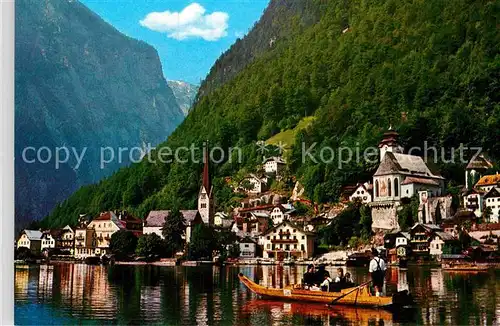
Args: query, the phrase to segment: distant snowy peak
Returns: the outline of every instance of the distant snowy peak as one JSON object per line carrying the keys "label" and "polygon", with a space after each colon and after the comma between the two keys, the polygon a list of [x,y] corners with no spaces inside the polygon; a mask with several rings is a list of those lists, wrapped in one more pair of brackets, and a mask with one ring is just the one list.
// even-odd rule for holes
{"label": "distant snowy peak", "polygon": [[172,90],[178,104],[185,116],[187,116],[196,96],[199,87],[195,85],[183,81],[169,80],[167,82],[169,86]]}

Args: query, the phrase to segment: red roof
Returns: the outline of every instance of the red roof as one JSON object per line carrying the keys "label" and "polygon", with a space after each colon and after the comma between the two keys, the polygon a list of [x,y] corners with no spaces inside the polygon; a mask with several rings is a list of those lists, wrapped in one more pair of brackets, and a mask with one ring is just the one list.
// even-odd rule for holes
{"label": "red roof", "polygon": [[425,184],[430,185],[439,186],[439,182],[438,182],[435,180],[425,178],[413,177],[406,177],[402,183],[401,184],[401,185],[405,185],[414,183],[419,184]]}
{"label": "red roof", "polygon": [[258,210],[264,210],[273,208],[277,205],[268,204],[267,205],[263,205],[252,207],[246,208],[242,208],[237,211],[239,212],[248,212]]}

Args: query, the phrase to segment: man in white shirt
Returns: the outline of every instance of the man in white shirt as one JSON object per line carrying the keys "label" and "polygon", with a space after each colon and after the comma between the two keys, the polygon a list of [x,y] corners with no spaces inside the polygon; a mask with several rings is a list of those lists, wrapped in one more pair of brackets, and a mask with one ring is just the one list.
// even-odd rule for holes
{"label": "man in white shirt", "polygon": [[378,250],[372,247],[372,259],[369,265],[369,271],[371,275],[376,294],[376,296],[381,296],[384,283],[386,267],[385,261],[378,256]]}

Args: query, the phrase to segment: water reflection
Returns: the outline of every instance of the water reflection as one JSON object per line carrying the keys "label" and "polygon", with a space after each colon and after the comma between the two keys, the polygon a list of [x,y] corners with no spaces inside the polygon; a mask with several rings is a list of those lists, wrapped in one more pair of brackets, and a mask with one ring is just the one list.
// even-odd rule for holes
{"label": "water reflection", "polygon": [[[390,269],[387,279],[386,291],[390,293],[403,288],[409,288],[418,302],[418,307],[414,313],[406,313],[400,316],[382,310],[336,307],[328,309],[323,305],[260,300],[239,282],[236,274],[240,271],[260,284],[272,287],[280,287],[299,282],[306,267],[300,266],[278,266],[210,267],[100,266],[62,264],[50,266],[49,265],[16,267],[15,282],[16,324],[40,324],[59,323],[63,324],[86,323],[97,320],[103,323],[135,324],[152,323],[194,325],[228,325],[321,324],[353,324],[396,325],[407,321],[420,324],[495,324],[500,316],[500,289],[499,272],[493,271],[480,274],[455,274],[429,268]],[[347,268],[356,282],[360,283],[370,279],[365,268]],[[336,273],[336,267],[327,267],[333,277]]]}

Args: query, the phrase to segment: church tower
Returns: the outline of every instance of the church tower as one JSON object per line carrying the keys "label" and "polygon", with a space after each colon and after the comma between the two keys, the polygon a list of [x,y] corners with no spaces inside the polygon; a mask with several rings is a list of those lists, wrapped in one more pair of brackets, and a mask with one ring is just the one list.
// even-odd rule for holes
{"label": "church tower", "polygon": [[380,162],[381,162],[386,152],[401,153],[403,153],[403,149],[404,148],[399,145],[398,140],[399,135],[396,131],[392,129],[392,126],[390,126],[387,132],[384,133],[382,141],[380,142],[378,146],[380,151]]}
{"label": "church tower", "polygon": [[214,215],[215,210],[214,201],[213,188],[210,181],[209,164],[208,145],[208,141],[204,153],[204,163],[203,178],[198,197],[198,210],[201,216],[204,223],[209,225],[213,225]]}

